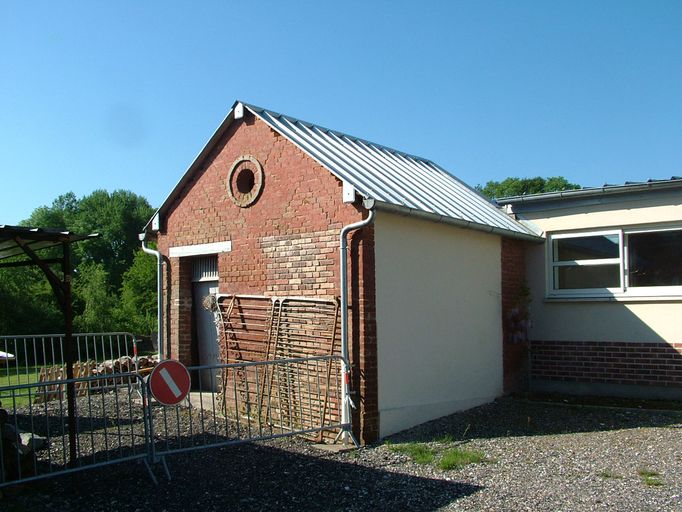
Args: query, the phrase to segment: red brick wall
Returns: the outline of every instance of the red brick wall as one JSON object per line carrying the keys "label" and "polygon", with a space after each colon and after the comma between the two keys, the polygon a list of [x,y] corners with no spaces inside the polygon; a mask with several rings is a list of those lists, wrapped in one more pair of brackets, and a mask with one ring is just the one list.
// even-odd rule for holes
{"label": "red brick wall", "polygon": [[[342,202],[342,182],[255,116],[247,112],[244,119],[232,123],[225,136],[185,188],[163,218],[159,242],[160,251],[167,256],[169,247],[209,243],[230,240],[233,251],[219,255],[219,286],[222,293],[339,297],[339,232],[343,225],[361,220],[364,209]],[[360,265],[348,279],[356,281],[351,308],[351,337],[355,349],[351,354],[357,400],[360,404],[362,432],[358,432],[365,441],[371,441],[378,428],[376,405],[376,330],[374,316],[374,269],[372,232],[370,228],[351,236],[351,263],[359,257]],[[165,282],[166,288],[168,337],[172,355],[183,360],[191,359],[191,262],[187,259],[171,258]],[[227,175],[237,156],[253,155],[264,168],[264,187],[259,199],[247,208],[239,208],[230,199],[227,188]]]}
{"label": "red brick wall", "polygon": [[527,376],[527,345],[525,341],[525,327],[520,324],[519,311],[522,316],[525,305],[524,301],[525,279],[525,247],[523,241],[502,237],[501,250],[501,277],[503,344],[504,392],[509,393],[522,389]]}
{"label": "red brick wall", "polygon": [[352,374],[352,388],[359,391],[351,396],[357,408],[354,412],[353,424],[359,427],[358,434],[362,443],[371,443],[379,438],[378,378],[377,359],[376,296],[375,276],[374,227],[372,226],[355,232],[349,238],[350,253],[348,275],[359,277],[350,284],[350,300],[354,307],[349,321],[351,350],[357,371]]}
{"label": "red brick wall", "polygon": [[579,341],[532,341],[532,375],[534,379],[591,383],[682,387],[682,343],[599,342]]}

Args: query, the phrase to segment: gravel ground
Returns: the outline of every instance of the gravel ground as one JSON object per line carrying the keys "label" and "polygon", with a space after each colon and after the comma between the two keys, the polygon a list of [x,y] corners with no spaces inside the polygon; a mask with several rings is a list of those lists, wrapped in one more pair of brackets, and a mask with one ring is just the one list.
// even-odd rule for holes
{"label": "gravel ground", "polygon": [[[170,456],[166,459],[173,479],[166,482],[161,466],[154,467],[160,485],[153,485],[142,463],[119,464],[7,489],[0,508],[9,511],[123,510],[128,511],[231,510],[449,510],[645,511],[649,510],[682,511],[682,415],[678,413],[557,405],[502,399],[494,403],[434,421],[391,437],[390,443],[343,453],[325,453],[300,440],[283,440],[251,443]],[[448,471],[439,469],[436,463],[418,464],[395,449],[400,443],[421,443],[437,453],[456,446],[483,451],[484,461]],[[647,482],[639,473],[646,470],[656,474]]]}

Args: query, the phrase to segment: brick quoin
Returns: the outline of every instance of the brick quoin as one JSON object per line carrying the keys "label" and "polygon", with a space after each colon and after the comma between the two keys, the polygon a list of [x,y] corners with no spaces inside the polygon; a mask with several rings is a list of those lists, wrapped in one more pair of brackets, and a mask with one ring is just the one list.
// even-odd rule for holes
{"label": "brick quoin", "polygon": [[[191,258],[168,258],[169,247],[231,241],[232,251],[219,254],[219,289],[220,293],[305,296],[323,298],[339,297],[339,232],[344,225],[361,220],[367,214],[360,206],[342,203],[342,182],[289,141],[248,111],[243,119],[235,121],[167,211],[158,236],[159,249],[166,259],[164,282],[166,310],[165,323],[169,353],[184,362],[192,363],[192,311]],[[365,443],[377,440],[379,429],[378,421],[373,229],[368,227],[349,236],[349,280],[352,284],[349,329],[354,400],[358,408],[354,424],[357,436]],[[262,164],[264,172],[264,186],[259,199],[249,207],[239,208],[229,197],[227,179],[232,164],[242,155],[252,155]]]}
{"label": "brick quoin", "polygon": [[518,332],[518,326],[514,326],[514,317],[513,310],[519,308],[521,299],[526,285],[525,280],[525,245],[523,241],[502,237],[501,242],[501,292],[503,339],[503,372],[504,392],[509,393],[522,390],[527,374],[527,344],[523,341],[515,338],[514,334]]}
{"label": "brick quoin", "polygon": [[579,341],[534,341],[532,343],[532,377],[536,379],[571,382],[637,385],[644,386],[661,386],[682,388],[682,343],[601,342]]}

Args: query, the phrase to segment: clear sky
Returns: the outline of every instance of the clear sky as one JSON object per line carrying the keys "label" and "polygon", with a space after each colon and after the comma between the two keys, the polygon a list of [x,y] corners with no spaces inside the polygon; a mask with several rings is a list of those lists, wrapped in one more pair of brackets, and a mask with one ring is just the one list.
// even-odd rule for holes
{"label": "clear sky", "polygon": [[59,195],[72,190],[79,198],[97,189],[129,189],[159,206],[227,113],[236,98],[431,159],[471,185],[512,176],[563,176],[586,187],[682,175],[682,0],[603,1],[310,1],[46,1],[2,0],[0,10],[0,224],[16,224],[38,206],[48,204]]}

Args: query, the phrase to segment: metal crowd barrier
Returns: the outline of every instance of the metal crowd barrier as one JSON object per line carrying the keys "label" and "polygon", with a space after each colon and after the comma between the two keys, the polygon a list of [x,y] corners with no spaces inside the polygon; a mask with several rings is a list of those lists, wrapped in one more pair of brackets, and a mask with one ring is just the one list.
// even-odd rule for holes
{"label": "metal crowd barrier", "polygon": [[[64,334],[41,334],[39,335],[22,335],[0,336],[0,380],[4,387],[38,381],[62,380],[66,379]],[[126,332],[112,332],[108,333],[81,333],[73,334],[75,349],[74,377],[85,377],[105,373],[132,371],[129,361],[133,354],[134,335]],[[118,366],[110,371],[102,366],[108,360],[112,366]],[[3,387],[0,387],[0,400],[3,400]]]}
{"label": "metal crowd barrier", "polygon": [[[330,441],[337,433],[350,426],[341,424],[340,405],[341,357],[335,355],[206,366],[197,366],[188,368],[196,388],[190,395],[187,403],[172,407],[151,407],[154,459],[169,454],[204,448],[223,446],[243,442],[273,439],[298,435],[314,441],[322,441],[326,432]],[[206,381],[214,383],[206,389]]]}
{"label": "metal crowd barrier", "polygon": [[[165,456],[178,453],[239,443],[300,435],[314,441],[331,440],[351,428],[340,421],[342,357],[338,356],[316,356],[301,358],[192,367],[188,368],[194,388],[182,404],[175,406],[163,406],[153,400],[142,377],[133,372],[13,385],[1,388],[3,407],[8,414],[0,419],[2,442],[0,449],[0,487],[115,463],[139,461],[145,464],[152,479],[156,481],[150,464],[161,463],[170,480]],[[75,399],[74,416],[68,419],[67,392],[70,386]]]}
{"label": "metal crowd barrier", "polygon": [[[3,393],[0,429],[2,440],[0,447],[0,487],[9,485],[121,462],[140,460],[147,464],[150,451],[146,391],[140,376],[134,373],[122,373],[115,376],[96,376],[8,386],[1,388]],[[75,422],[70,422],[68,417],[67,390],[71,385],[76,392]],[[137,394],[138,389],[142,394],[142,398]]]}

